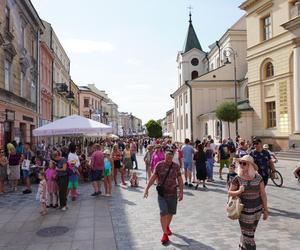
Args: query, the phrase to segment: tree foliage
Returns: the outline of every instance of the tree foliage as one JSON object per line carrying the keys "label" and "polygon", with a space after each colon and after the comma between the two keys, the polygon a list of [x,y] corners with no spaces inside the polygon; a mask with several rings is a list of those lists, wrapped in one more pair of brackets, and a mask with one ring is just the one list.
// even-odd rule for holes
{"label": "tree foliage", "polygon": [[234,122],[241,118],[241,113],[238,109],[236,104],[233,102],[224,102],[217,107],[216,114],[217,118],[222,121],[227,122],[228,124],[229,138],[230,136],[230,122]]}
{"label": "tree foliage", "polygon": [[146,127],[148,132],[148,136],[152,138],[157,138],[162,137],[162,129],[161,125],[156,121],[154,120],[150,120],[146,123]]}

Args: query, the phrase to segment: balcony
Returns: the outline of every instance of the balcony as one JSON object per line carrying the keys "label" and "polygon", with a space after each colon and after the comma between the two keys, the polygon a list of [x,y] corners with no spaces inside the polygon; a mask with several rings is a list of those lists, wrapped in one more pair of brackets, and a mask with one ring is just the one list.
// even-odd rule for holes
{"label": "balcony", "polygon": [[58,93],[63,95],[67,95],[68,93],[68,85],[65,83],[56,83],[56,87],[55,88]]}
{"label": "balcony", "polygon": [[292,20],[293,19],[299,16],[300,16],[300,1],[296,1],[298,2],[295,2],[292,6],[290,10],[290,14]]}

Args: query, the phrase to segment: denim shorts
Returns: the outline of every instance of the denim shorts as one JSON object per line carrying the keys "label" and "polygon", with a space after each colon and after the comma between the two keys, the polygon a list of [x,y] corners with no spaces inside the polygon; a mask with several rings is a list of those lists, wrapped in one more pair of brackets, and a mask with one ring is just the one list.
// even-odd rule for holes
{"label": "denim shorts", "polygon": [[192,162],[184,162],[184,167],[185,171],[193,172],[192,171],[192,164],[193,166]]}
{"label": "denim shorts", "polygon": [[177,211],[177,197],[173,196],[174,197],[163,197],[159,195],[158,196],[158,202],[160,211],[160,215],[162,216],[169,215],[175,215]]}
{"label": "denim shorts", "polygon": [[24,178],[29,178],[30,176],[30,171],[28,170],[22,170],[23,178],[26,179]]}

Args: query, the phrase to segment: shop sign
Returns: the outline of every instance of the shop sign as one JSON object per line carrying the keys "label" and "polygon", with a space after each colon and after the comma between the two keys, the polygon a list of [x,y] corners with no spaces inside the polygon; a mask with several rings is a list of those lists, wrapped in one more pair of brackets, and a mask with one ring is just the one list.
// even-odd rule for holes
{"label": "shop sign", "polygon": [[24,116],[23,114],[23,120],[26,121],[30,122],[34,122],[34,119],[32,117]]}

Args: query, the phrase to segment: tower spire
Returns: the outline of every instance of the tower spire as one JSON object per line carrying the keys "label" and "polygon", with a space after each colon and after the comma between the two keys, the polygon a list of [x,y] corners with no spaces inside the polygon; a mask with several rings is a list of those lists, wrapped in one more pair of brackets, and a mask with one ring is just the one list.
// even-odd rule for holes
{"label": "tower spire", "polygon": [[188,7],[189,11],[189,22],[191,25],[192,21],[192,9],[193,9],[191,5]]}

